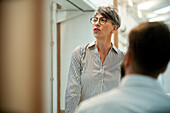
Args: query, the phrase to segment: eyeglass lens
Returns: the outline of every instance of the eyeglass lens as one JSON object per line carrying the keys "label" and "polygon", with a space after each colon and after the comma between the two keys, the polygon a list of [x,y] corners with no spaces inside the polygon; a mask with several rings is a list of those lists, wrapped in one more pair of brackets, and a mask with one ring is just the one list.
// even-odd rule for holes
{"label": "eyeglass lens", "polygon": [[98,22],[99,19],[99,23],[103,25],[104,24],[106,23],[107,19],[103,17],[99,18],[95,17],[93,17],[90,19],[92,24],[94,24]]}

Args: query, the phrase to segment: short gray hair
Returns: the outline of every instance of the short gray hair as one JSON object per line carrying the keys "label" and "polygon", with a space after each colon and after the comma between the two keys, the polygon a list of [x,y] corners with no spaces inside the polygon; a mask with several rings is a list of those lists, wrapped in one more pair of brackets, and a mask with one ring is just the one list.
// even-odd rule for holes
{"label": "short gray hair", "polygon": [[120,18],[117,12],[117,8],[116,8],[113,6],[102,6],[98,7],[98,8],[95,13],[94,15],[97,16],[95,15],[100,14],[107,19],[111,20],[112,24],[117,26],[117,30],[120,26],[121,25],[121,21]]}

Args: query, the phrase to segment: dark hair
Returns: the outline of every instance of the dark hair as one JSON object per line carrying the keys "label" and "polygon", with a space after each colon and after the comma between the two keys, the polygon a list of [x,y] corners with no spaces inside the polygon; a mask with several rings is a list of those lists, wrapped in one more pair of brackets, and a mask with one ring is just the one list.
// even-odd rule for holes
{"label": "dark hair", "polygon": [[121,65],[121,80],[125,75],[125,70],[123,64],[124,66],[124,61]]}
{"label": "dark hair", "polygon": [[119,28],[121,23],[119,15],[117,13],[117,9],[113,6],[100,6],[102,7],[98,7],[97,11],[95,12],[95,16],[98,14],[100,14],[107,19],[110,19],[112,23],[112,24],[117,26],[117,30]]}
{"label": "dark hair", "polygon": [[170,59],[170,32],[168,27],[162,22],[147,22],[139,25],[133,29],[131,31],[129,35],[129,50],[130,54],[132,57],[135,64],[135,68],[143,72],[143,74],[159,74],[167,65]]}

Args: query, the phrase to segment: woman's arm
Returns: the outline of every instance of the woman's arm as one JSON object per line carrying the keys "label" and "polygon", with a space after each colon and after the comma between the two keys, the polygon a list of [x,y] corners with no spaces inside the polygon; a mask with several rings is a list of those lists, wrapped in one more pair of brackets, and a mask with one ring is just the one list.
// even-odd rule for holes
{"label": "woman's arm", "polygon": [[81,57],[80,50],[80,46],[78,47],[74,50],[72,54],[70,66],[68,75],[68,79],[66,91],[65,100],[65,113],[74,113],[75,109],[78,105],[80,101],[81,92],[81,88],[80,79],[81,79],[80,74],[81,73],[80,70]]}

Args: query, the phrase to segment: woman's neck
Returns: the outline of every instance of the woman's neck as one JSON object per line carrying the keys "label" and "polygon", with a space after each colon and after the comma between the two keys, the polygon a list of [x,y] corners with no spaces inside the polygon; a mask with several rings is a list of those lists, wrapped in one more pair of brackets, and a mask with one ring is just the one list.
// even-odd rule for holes
{"label": "woman's neck", "polygon": [[106,41],[96,40],[96,42],[95,43],[98,49],[99,55],[100,55],[101,63],[103,64],[106,57],[109,52],[110,49],[112,45],[111,46],[111,41]]}
{"label": "woman's neck", "polygon": [[96,40],[95,44],[96,44],[99,51],[99,52],[104,53],[108,53],[108,52],[110,49],[112,45],[111,44],[111,39],[109,42],[108,40],[106,41],[100,40]]}

